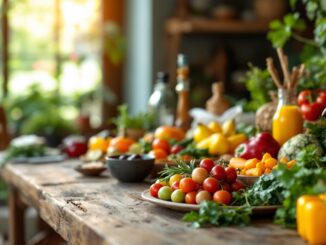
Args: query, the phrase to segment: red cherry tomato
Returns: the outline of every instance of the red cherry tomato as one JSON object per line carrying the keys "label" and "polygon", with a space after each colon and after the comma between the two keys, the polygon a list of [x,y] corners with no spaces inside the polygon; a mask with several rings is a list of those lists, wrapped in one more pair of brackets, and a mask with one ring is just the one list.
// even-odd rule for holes
{"label": "red cherry tomato", "polygon": [[220,191],[215,192],[213,196],[213,199],[215,202],[227,205],[231,203],[232,199],[232,195],[228,192],[224,190],[218,190]]}
{"label": "red cherry tomato", "polygon": [[175,181],[175,183],[174,181],[171,187],[173,188],[171,189],[177,190],[175,189],[179,189],[179,181]]}
{"label": "red cherry tomato", "polygon": [[307,104],[303,104],[301,107],[301,111],[304,118],[309,121],[314,121],[318,119],[319,119],[324,108],[325,107],[321,104],[316,102],[315,103]]}
{"label": "red cherry tomato", "polygon": [[225,170],[226,174],[226,179],[227,183],[231,184],[235,182],[237,177],[237,173],[235,168],[231,167],[227,167]]}
{"label": "red cherry tomato", "polygon": [[213,193],[217,191],[218,190],[220,190],[220,186],[218,181],[216,181],[218,180],[212,177],[209,177],[205,179],[203,183],[203,189],[211,193]]}
{"label": "red cherry tomato", "polygon": [[171,149],[171,154],[177,154],[184,149],[183,147],[178,145],[174,145]]}
{"label": "red cherry tomato", "polygon": [[206,158],[207,159],[202,159],[200,162],[199,166],[206,169],[209,173],[215,165],[214,161],[212,159]]}
{"label": "red cherry tomato", "polygon": [[170,152],[170,145],[168,141],[164,139],[155,139],[152,143],[152,147],[154,150],[157,149],[161,149],[168,153]]}
{"label": "red cherry tomato", "polygon": [[226,173],[223,167],[218,165],[213,167],[210,173],[212,177],[216,178],[219,181],[224,181],[226,177]]}
{"label": "red cherry tomato", "polygon": [[326,91],[321,91],[318,96],[316,100],[317,103],[322,104],[325,109],[326,105]]}
{"label": "red cherry tomato", "polygon": [[179,188],[185,193],[191,192],[196,190],[197,185],[196,182],[194,182],[192,178],[187,177],[182,179],[181,179],[179,184]]}
{"label": "red cherry tomato", "polygon": [[297,102],[299,106],[302,106],[304,104],[309,104],[312,100],[312,94],[310,90],[304,90],[301,92],[300,93],[297,98]]}
{"label": "red cherry tomato", "polygon": [[194,191],[192,192],[190,192],[185,195],[185,203],[190,204],[196,204],[196,192]]}
{"label": "red cherry tomato", "polygon": [[164,186],[160,183],[155,183],[151,185],[149,191],[151,195],[152,196],[157,198],[158,196],[158,192],[161,187],[162,187]]}
{"label": "red cherry tomato", "polygon": [[227,191],[228,192],[232,192],[232,189],[230,184],[225,182],[223,182],[219,185],[221,185],[221,189]]}
{"label": "red cherry tomato", "polygon": [[232,191],[238,192],[240,190],[245,189],[245,185],[241,182],[239,181],[237,181],[233,183],[232,186]]}

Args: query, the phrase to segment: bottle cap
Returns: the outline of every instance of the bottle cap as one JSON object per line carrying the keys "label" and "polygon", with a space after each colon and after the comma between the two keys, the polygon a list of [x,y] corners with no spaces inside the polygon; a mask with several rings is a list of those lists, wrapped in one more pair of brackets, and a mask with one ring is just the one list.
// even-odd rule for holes
{"label": "bottle cap", "polygon": [[157,73],[157,79],[165,83],[168,83],[169,78],[169,74],[166,72],[161,71]]}

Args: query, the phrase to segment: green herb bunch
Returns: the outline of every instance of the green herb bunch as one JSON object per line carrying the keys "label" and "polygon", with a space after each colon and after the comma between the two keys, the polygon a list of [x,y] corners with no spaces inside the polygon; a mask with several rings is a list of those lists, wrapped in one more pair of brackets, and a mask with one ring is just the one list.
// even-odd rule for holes
{"label": "green herb bunch", "polygon": [[166,165],[164,169],[160,172],[161,179],[168,181],[172,175],[173,176],[175,174],[179,174],[185,176],[191,176],[192,171],[199,165],[195,163],[197,162],[195,161],[190,161],[190,163],[187,162],[182,160],[176,160],[176,166],[170,166]]}
{"label": "green herb bunch", "polygon": [[128,106],[124,104],[124,105],[119,106],[118,109],[119,115],[111,120],[118,128],[122,128],[127,129],[125,128],[139,129],[143,129],[147,130],[151,128],[153,123],[153,115],[152,115],[148,113],[143,113],[141,112],[135,115],[130,115],[129,113]]}
{"label": "green herb bunch", "polygon": [[312,169],[308,169],[303,167],[299,165],[296,165],[290,169],[285,166],[280,165],[275,173],[276,179],[284,189],[281,194],[285,197],[282,203],[282,207],[277,210],[275,217],[275,223],[282,225],[289,228],[294,228],[296,225],[296,202],[299,197],[306,194],[313,195],[326,192],[326,168]]}
{"label": "green herb bunch", "polygon": [[242,79],[245,84],[247,89],[250,93],[250,101],[245,103],[244,108],[247,111],[256,111],[259,107],[268,102],[271,100],[270,96],[267,91],[275,90],[275,86],[271,78],[269,73],[266,69],[264,70],[261,69],[252,65],[253,64],[249,64],[249,71],[247,71],[245,77]]}
{"label": "green herb bunch", "polygon": [[196,228],[204,227],[209,225],[218,226],[216,227],[223,226],[227,226],[234,225],[245,226],[250,223],[250,216],[252,212],[251,208],[246,206],[231,208],[223,206],[211,201],[205,201],[200,204],[200,209],[198,213],[193,211],[185,215],[182,220],[186,222],[192,222],[193,227]]}

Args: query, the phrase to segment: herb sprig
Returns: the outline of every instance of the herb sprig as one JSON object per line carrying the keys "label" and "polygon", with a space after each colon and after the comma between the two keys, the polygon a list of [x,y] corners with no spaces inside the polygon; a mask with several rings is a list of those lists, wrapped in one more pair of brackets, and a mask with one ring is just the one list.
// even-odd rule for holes
{"label": "herb sprig", "polygon": [[197,167],[197,165],[195,161],[190,161],[190,163],[187,162],[182,160],[176,160],[176,166],[170,166],[166,165],[164,169],[159,173],[162,179],[165,180],[169,180],[169,178],[175,174],[180,174],[184,176],[191,176],[193,169]]}
{"label": "herb sprig", "polygon": [[193,211],[185,215],[182,220],[186,222],[192,222],[192,226],[195,228],[198,228],[211,225],[219,227],[222,226],[228,226],[232,225],[245,226],[250,223],[250,216],[252,213],[252,207],[244,206],[233,208],[222,206],[214,202],[210,201],[205,201],[200,204],[200,209],[198,213]]}

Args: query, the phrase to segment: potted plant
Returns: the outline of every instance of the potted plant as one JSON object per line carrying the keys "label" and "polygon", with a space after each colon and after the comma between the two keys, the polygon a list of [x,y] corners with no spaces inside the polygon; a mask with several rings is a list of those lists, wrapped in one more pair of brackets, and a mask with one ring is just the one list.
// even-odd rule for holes
{"label": "potted plant", "polygon": [[116,126],[118,130],[118,135],[121,136],[125,136],[137,140],[143,136],[146,130],[150,129],[152,124],[153,124],[153,117],[151,114],[147,113],[139,113],[135,115],[130,115],[128,109],[127,105],[122,105],[118,107],[119,114],[116,118],[112,119],[112,121]]}

